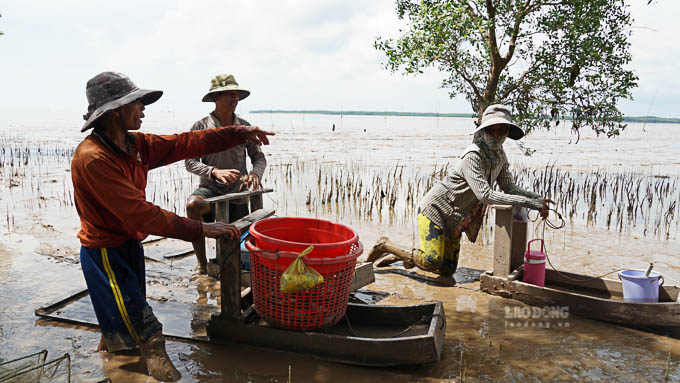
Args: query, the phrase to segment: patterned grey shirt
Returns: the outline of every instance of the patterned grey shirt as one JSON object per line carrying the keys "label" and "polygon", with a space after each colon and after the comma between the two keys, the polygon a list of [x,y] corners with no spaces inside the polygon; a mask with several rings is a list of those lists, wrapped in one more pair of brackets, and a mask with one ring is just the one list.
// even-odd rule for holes
{"label": "patterned grey shirt", "polygon": [[[266,158],[259,146],[254,143],[248,141],[245,143],[221,152],[215,153],[200,157],[185,160],[185,169],[192,173],[200,176],[200,186],[208,189],[219,195],[240,192],[242,183],[240,180],[228,185],[217,182],[211,175],[213,168],[224,169],[234,169],[239,170],[242,176],[248,174],[246,163],[246,154],[250,157],[253,167],[252,173],[256,174],[260,180],[262,180],[266,165]],[[198,130],[214,128],[222,126],[219,120],[212,112],[210,115],[198,121],[192,126],[191,130]],[[243,125],[250,126],[249,122],[234,115],[234,125]]]}
{"label": "patterned grey shirt", "polygon": [[[420,212],[432,222],[442,228],[447,235],[451,235],[454,229],[471,211],[475,204],[479,201],[486,205],[499,204],[519,205],[525,207],[538,210],[543,204],[541,195],[524,190],[516,185],[510,172],[507,158],[503,151],[502,158],[494,165],[484,160],[477,145],[472,144],[463,154],[450,173],[427,192],[419,206]],[[498,184],[503,193],[493,190],[494,183]]]}

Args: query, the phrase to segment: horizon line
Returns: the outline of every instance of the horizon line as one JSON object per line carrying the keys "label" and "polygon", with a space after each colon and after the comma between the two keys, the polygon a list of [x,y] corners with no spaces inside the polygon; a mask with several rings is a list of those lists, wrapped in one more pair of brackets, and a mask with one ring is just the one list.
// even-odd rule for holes
{"label": "horizon line", "polygon": [[[306,110],[263,109],[251,110],[247,113],[256,114],[309,114],[332,115],[355,115],[378,116],[422,117],[448,117],[473,118],[477,116],[472,113],[448,113],[426,112],[408,112],[386,111],[367,111],[353,110],[343,111],[318,109]],[[672,118],[652,116],[624,116],[623,120],[627,122],[680,123],[680,118]],[[563,120],[571,120],[571,116],[566,116]]]}

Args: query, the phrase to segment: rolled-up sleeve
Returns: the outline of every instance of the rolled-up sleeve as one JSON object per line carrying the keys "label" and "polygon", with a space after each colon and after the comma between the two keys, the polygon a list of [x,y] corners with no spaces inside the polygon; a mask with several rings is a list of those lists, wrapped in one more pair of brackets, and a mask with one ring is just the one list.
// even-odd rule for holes
{"label": "rolled-up sleeve", "polygon": [[477,153],[471,152],[466,155],[462,160],[462,164],[461,169],[463,176],[471,189],[479,201],[487,205],[498,204],[518,205],[537,210],[542,207],[542,200],[523,196],[503,193],[493,190],[484,176],[482,171],[483,167],[482,160]]}
{"label": "rolled-up sleeve", "polygon": [[507,163],[502,169],[497,179],[497,182],[500,188],[506,193],[524,196],[531,199],[541,199],[542,201],[542,196],[538,194],[524,189],[517,186],[512,175],[509,171],[509,166]]}
{"label": "rolled-up sleeve", "polygon": [[201,162],[199,158],[185,159],[185,169],[191,173],[200,176],[210,177],[215,166],[210,166],[205,164]]}

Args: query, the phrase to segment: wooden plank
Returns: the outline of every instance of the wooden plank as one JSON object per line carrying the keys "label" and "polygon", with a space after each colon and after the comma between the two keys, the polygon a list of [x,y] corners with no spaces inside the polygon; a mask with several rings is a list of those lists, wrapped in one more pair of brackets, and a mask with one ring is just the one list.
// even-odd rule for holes
{"label": "wooden plank", "polygon": [[270,187],[265,189],[256,191],[246,191],[237,193],[233,193],[204,199],[205,202],[212,203],[227,202],[235,199],[239,199],[247,197],[256,196],[260,196],[264,193],[268,193],[274,191]]}
{"label": "wooden plank", "polygon": [[252,224],[262,219],[267,218],[271,216],[276,212],[272,209],[261,209],[256,211],[255,211],[244,217],[232,223],[234,225],[242,232]]}
{"label": "wooden plank", "polygon": [[37,309],[33,313],[37,316],[44,316],[48,315],[57,310],[75,301],[76,301],[89,294],[88,288],[81,288],[69,295],[65,298],[55,301]]}
{"label": "wooden plank", "polygon": [[186,249],[173,252],[169,254],[163,255],[163,258],[167,259],[171,259],[184,257],[193,253],[194,252],[193,248],[190,248]]}
{"label": "wooden plank", "polygon": [[372,263],[365,263],[356,265],[353,279],[351,287],[351,291],[355,291],[375,281],[375,276]]}
{"label": "wooden plank", "polygon": [[151,235],[144,240],[142,242],[143,245],[146,245],[161,241],[166,239],[166,237]]}
{"label": "wooden plank", "polygon": [[593,290],[608,294],[614,297],[622,297],[623,294],[621,281],[611,279],[599,278],[594,279],[591,277],[584,275],[562,271],[558,271],[550,269],[546,269],[546,283],[560,285],[577,289],[586,290]]}
{"label": "wooden plank", "polygon": [[512,230],[512,207],[508,205],[492,205],[496,210],[496,214],[494,236],[494,254],[493,275],[506,277],[513,270],[511,267],[511,252]]}

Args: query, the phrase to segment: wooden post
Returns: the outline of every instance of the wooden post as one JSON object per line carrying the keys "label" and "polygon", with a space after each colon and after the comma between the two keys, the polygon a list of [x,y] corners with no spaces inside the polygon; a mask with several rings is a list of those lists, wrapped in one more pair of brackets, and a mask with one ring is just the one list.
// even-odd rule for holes
{"label": "wooden post", "polygon": [[263,208],[263,194],[259,194],[251,195],[250,198],[250,212],[254,212],[255,211]]}
{"label": "wooden post", "polygon": [[[239,239],[228,239],[220,236],[217,241],[217,256],[220,269],[221,311],[220,319],[228,321],[234,321],[239,319],[242,310],[241,289],[240,254],[240,243]],[[274,214],[274,210],[260,209],[238,220],[233,223],[241,232],[247,228],[253,223],[261,219],[269,217]]]}
{"label": "wooden post", "polygon": [[216,203],[215,204],[215,217],[214,217],[216,222],[220,222],[229,223],[230,216],[229,215],[229,208],[230,202],[228,201],[220,201]]}
{"label": "wooden post", "polygon": [[511,255],[510,268],[512,272],[524,264],[523,260],[527,242],[527,229],[528,223],[525,221],[520,221],[512,220]]}
{"label": "wooden post", "polygon": [[[233,239],[229,239],[225,237],[217,238],[216,250],[220,273],[221,285],[221,310],[223,318],[229,320],[235,320],[239,317],[241,310],[240,287],[240,243],[239,238]],[[215,204],[215,215],[216,221],[221,222],[228,223],[229,217],[229,200],[225,201],[220,201]]]}
{"label": "wooden post", "polygon": [[240,270],[240,243],[239,239],[228,239],[221,236],[217,241],[218,246],[217,250],[220,269],[221,311],[223,319],[230,320],[237,320],[241,313],[241,284],[240,279],[241,275]]}
{"label": "wooden post", "polygon": [[511,265],[512,224],[512,205],[493,205],[489,207],[496,209],[494,244],[494,254],[493,275],[497,277],[507,277],[512,270]]}

